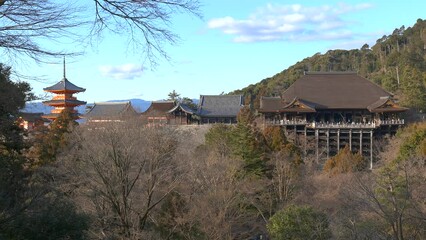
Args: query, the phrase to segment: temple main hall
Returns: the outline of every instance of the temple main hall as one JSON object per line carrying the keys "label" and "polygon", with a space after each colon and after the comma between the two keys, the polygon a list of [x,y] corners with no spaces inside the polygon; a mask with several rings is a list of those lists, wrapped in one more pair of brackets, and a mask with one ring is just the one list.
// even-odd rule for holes
{"label": "temple main hall", "polygon": [[297,80],[279,97],[262,97],[258,111],[262,116],[264,125],[278,125],[284,128],[288,136],[292,137],[304,150],[305,154],[314,153],[318,161],[336,155],[338,151],[347,145],[352,152],[357,152],[370,159],[370,169],[373,164],[373,140],[387,134],[394,134],[400,126],[404,125],[404,120],[401,115],[408,108],[400,107],[393,95],[372,82],[352,72],[308,72]]}

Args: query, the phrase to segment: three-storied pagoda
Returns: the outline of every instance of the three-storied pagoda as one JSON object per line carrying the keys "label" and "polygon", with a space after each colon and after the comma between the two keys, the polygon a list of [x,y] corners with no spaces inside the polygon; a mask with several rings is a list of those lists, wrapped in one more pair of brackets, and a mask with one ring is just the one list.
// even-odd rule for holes
{"label": "three-storied pagoda", "polygon": [[44,88],[43,90],[51,93],[55,94],[52,100],[44,101],[43,104],[48,105],[54,107],[49,115],[44,115],[43,117],[48,119],[54,121],[64,109],[68,109],[74,114],[76,119],[78,119],[78,113],[74,108],[78,106],[86,104],[86,102],[77,100],[77,98],[73,96],[73,94],[86,91],[85,89],[77,86],[72,83],[66,78],[65,63],[65,57],[64,60],[63,79],[57,83],[49,87]]}

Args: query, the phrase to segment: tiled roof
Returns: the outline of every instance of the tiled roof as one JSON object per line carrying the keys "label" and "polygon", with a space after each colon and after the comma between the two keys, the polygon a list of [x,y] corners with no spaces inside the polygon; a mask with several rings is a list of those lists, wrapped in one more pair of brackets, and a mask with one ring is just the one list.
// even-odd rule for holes
{"label": "tiled roof", "polygon": [[261,97],[260,104],[259,112],[316,112],[314,105],[314,104],[308,102],[301,99],[293,99],[291,102],[287,103],[283,102],[281,98],[279,97]]}
{"label": "tiled roof", "polygon": [[355,73],[341,72],[337,73],[323,72],[317,72],[315,73],[308,73],[300,78],[283,93],[282,99],[285,103],[289,103],[296,98],[312,104],[315,109],[365,109],[370,105],[376,102],[382,97],[388,97],[392,96],[391,94],[372,82],[359,76]]}
{"label": "tiled roof", "polygon": [[152,116],[161,115],[167,114],[166,113],[175,107],[175,102],[173,101],[153,101],[148,109],[144,112],[143,111],[142,115]]}
{"label": "tiled roof", "polygon": [[55,84],[49,87],[43,88],[44,91],[54,91],[67,90],[73,92],[84,92],[86,89],[79,87],[67,80],[67,78],[63,78],[62,80]]}
{"label": "tiled roof", "polygon": [[282,107],[284,112],[316,112],[315,108],[313,104],[303,100],[304,99],[297,99],[296,97],[293,101]]}
{"label": "tiled roof", "polygon": [[277,112],[282,108],[281,99],[280,97],[272,97],[262,96],[260,100],[260,107],[259,111],[272,112]]}
{"label": "tiled roof", "polygon": [[56,105],[60,104],[71,105],[77,106],[79,105],[83,105],[87,103],[85,101],[73,100],[67,99],[63,99],[65,100],[55,100],[43,101],[43,104],[48,105]]}
{"label": "tiled roof", "polygon": [[395,102],[389,97],[382,97],[377,101],[366,108],[371,112],[403,112],[408,110],[407,108],[401,107],[395,104]]}
{"label": "tiled roof", "polygon": [[180,108],[183,112],[185,112],[189,114],[193,114],[197,111],[184,104],[180,103],[178,103],[175,107],[169,110],[168,113],[171,113],[175,111]]}
{"label": "tiled roof", "polygon": [[131,115],[135,116],[138,115],[137,113],[132,106],[129,100],[126,102],[103,102],[95,103],[93,107],[83,116],[86,118],[108,118],[121,117],[124,115]]}
{"label": "tiled roof", "polygon": [[197,114],[203,117],[235,117],[243,106],[243,95],[201,95],[199,104]]}

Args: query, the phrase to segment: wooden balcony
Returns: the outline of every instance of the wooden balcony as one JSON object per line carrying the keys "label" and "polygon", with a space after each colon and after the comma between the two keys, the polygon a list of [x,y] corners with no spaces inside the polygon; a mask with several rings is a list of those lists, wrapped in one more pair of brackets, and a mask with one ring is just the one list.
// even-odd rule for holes
{"label": "wooden balcony", "polygon": [[268,118],[265,122],[266,125],[270,125],[293,126],[306,126],[307,128],[320,129],[374,129],[386,125],[404,125],[405,122],[404,119],[380,120],[369,122],[354,122],[348,123],[340,122],[334,123],[336,122],[309,122],[305,120],[268,120]]}

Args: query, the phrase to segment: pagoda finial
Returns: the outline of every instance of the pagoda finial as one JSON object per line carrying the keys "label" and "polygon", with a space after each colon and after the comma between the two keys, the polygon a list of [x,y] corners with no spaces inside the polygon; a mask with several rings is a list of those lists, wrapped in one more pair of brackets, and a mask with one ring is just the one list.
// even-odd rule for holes
{"label": "pagoda finial", "polygon": [[63,78],[66,79],[66,67],[65,56],[64,54],[63,61]]}

